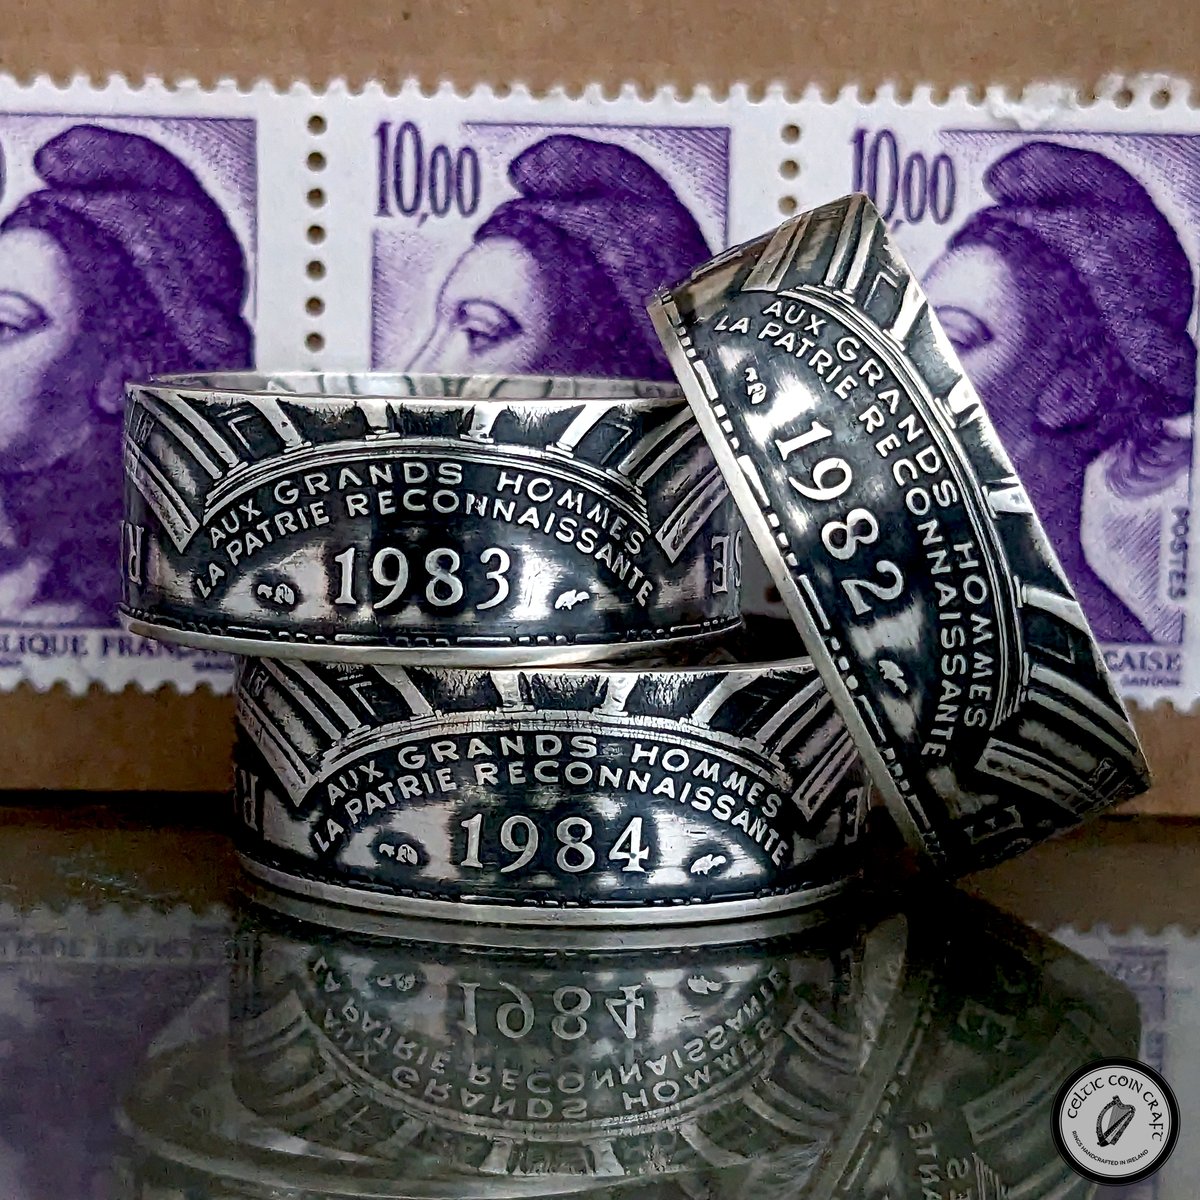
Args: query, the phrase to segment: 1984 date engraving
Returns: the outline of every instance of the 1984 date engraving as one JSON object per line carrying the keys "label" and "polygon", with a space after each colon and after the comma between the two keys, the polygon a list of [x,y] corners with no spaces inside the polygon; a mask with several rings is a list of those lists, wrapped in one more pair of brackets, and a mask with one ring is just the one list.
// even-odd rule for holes
{"label": "1984 date engraving", "polygon": [[768,894],[799,904],[842,886],[853,873],[865,792],[850,741],[811,665],[802,658],[777,667],[728,667],[633,672],[575,669],[492,672],[246,661],[239,674],[236,809],[239,844],[248,865],[284,887],[337,888],[344,903],[404,905],[406,898],[469,902],[477,915],[494,906],[594,907],[610,915],[650,903],[683,905]]}
{"label": "1984 date engraving", "polygon": [[[554,865],[561,871],[571,874],[580,874],[591,870],[597,864],[597,852],[592,843],[594,828],[592,821],[581,815],[563,817],[553,826],[558,848],[553,854]],[[499,825],[498,840],[501,849],[516,855],[512,860],[499,867],[500,874],[511,874],[529,866],[537,858],[542,837],[538,824],[527,815],[518,813],[509,816]],[[608,863],[619,863],[621,871],[642,873],[645,869],[642,863],[652,855],[652,847],[643,844],[643,818],[635,815],[628,823],[604,856]],[[466,835],[462,856],[457,862],[460,867],[482,870],[485,864],[480,860],[483,834],[484,813],[480,812],[459,823]]]}

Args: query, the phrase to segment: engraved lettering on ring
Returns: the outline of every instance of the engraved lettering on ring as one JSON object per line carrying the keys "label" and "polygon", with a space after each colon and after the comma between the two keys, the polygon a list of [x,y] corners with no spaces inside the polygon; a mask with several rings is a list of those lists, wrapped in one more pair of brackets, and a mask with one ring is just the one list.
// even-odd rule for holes
{"label": "engraved lettering on ring", "polygon": [[311,658],[493,664],[568,661],[635,654],[651,645],[709,638],[738,627],[743,527],[715,462],[681,394],[669,385],[611,380],[382,375],[257,377],[233,374],[170,379],[130,387],[125,430],[126,506],[122,617],[132,631],[210,649]]}
{"label": "engraved lettering on ring", "polygon": [[298,662],[263,658],[242,661],[237,688],[236,837],[250,872],[280,887],[354,906],[449,915],[458,906],[474,918],[537,924],[562,919],[636,925],[804,906],[837,893],[854,874],[865,793],[857,754],[811,661],[799,659],[764,665],[629,669],[559,668],[482,671]]}
{"label": "engraved lettering on ring", "polygon": [[911,840],[951,874],[991,864],[1147,788],[1148,770],[1132,724],[1113,688],[1094,638],[1016,474],[921,289],[865,196],[852,196],[788,221],[772,234],[726,254],[653,303],[653,319],[754,537],[883,797]]}

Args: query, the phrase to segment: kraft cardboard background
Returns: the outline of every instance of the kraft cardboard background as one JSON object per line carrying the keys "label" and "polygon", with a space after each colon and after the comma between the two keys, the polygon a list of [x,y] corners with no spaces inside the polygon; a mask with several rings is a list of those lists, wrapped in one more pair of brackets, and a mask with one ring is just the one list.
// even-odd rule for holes
{"label": "kraft cardboard background", "polygon": [[[45,72],[62,81],[74,74],[217,78],[325,81],[338,75],[358,83],[374,77],[395,83],[412,74],[432,83],[447,77],[461,85],[523,81],[536,88],[633,81],[644,87],[784,83],[798,89],[814,82],[832,90],[849,83],[1009,84],[1054,77],[1086,88],[1111,72],[1157,72],[1192,77],[1200,50],[1200,6],[1192,0],[1094,0],[1035,4],[1028,0],[932,0],[750,4],[703,0],[620,3],[507,0],[345,0],[320,6],[291,0],[5,0],[0,5],[0,67],[22,78]],[[6,788],[211,790],[226,786],[232,721],[230,701],[204,692],[71,696],[61,689],[43,695],[24,690],[0,696]],[[1200,719],[1162,707],[1137,718],[1158,783],[1141,807],[1160,812],[1200,812]]]}

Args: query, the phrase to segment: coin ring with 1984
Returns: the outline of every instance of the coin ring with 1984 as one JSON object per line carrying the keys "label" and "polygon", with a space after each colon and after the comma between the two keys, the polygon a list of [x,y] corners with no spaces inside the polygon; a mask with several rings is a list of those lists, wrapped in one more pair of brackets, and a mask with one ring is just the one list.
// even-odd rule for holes
{"label": "coin ring with 1984", "polygon": [[212,650],[305,658],[495,665],[635,657],[666,642],[687,643],[734,629],[740,623],[741,523],[718,468],[678,387],[644,381],[551,377],[284,374],[168,377],[128,389],[124,445],[126,475],[122,620],[133,633]]}
{"label": "coin ring with 1984", "polygon": [[854,195],[801,215],[757,241],[727,251],[651,304],[652,317],[730,487],[809,651],[835,697],[875,783],[910,841],[950,875],[989,865],[1146,789],[1150,777],[1135,731],[1113,687],[1090,629],[1020,481],[922,290],[866,196]]}
{"label": "coin ring with 1984", "polygon": [[274,888],[353,908],[525,926],[663,926],[757,916],[814,904],[836,895],[858,871],[865,788],[858,756],[819,676],[807,658],[770,664],[606,669],[587,666],[483,670],[316,663],[260,658],[238,664],[234,839],[248,873]]}

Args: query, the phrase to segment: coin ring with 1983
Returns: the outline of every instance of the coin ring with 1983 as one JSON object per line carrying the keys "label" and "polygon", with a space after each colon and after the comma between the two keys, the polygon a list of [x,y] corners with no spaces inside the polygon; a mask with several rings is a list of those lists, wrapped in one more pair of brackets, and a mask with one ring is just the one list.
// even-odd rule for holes
{"label": "coin ring with 1983", "polygon": [[229,373],[164,379],[128,387],[122,621],[134,633],[213,650],[304,658],[494,665],[636,657],[652,647],[709,638],[739,626],[742,526],[726,485],[677,386],[606,378],[288,374],[276,376]]}
{"label": "coin ring with 1983", "polygon": [[922,290],[866,196],[854,195],[801,215],[756,241],[727,251],[651,304],[652,317],[730,487],[809,651],[835,697],[875,783],[910,841],[950,875],[987,866],[1146,789],[1150,777],[1135,731],[1113,687],[1090,629],[1020,482]]}
{"label": "coin ring with 1983", "polygon": [[807,658],[770,664],[606,669],[587,666],[483,670],[316,663],[262,658],[240,661],[236,695],[235,842],[248,873],[270,886],[328,903],[379,911],[526,926],[659,926],[752,917],[811,905],[835,896],[858,871],[865,788],[858,756],[819,676]]}

